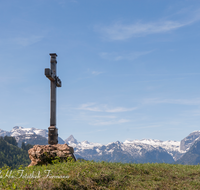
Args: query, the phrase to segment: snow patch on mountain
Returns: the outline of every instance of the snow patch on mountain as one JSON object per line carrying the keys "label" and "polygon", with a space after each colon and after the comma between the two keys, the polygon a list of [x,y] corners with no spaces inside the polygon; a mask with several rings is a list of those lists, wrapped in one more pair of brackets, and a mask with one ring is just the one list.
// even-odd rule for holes
{"label": "snow patch on mountain", "polygon": [[144,139],[140,140],[136,140],[130,141],[127,140],[123,143],[126,144],[136,144],[134,143],[138,144],[136,143],[143,144],[148,144],[156,148],[159,147],[161,147],[169,151],[178,151],[182,153],[185,153],[185,151],[180,150],[180,141],[173,141],[171,140],[165,141],[150,139]]}
{"label": "snow patch on mountain", "polygon": [[24,128],[20,126],[16,126],[10,131],[11,135],[12,136],[16,136],[28,134],[32,134],[33,136],[33,134],[40,135],[46,138],[48,138],[48,130],[44,129],[28,128]]}

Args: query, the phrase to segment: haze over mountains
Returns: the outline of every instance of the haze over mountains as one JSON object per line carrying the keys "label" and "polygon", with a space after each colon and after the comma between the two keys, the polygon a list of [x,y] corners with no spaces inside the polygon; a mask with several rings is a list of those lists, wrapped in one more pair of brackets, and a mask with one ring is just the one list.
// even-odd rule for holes
{"label": "haze over mountains", "polygon": [[[151,163],[155,162],[160,163],[174,163],[174,161],[179,161],[177,160],[182,159],[181,163],[190,163],[192,162],[187,162],[188,158],[190,157],[186,156],[187,160],[183,160],[186,154],[194,144],[197,147],[196,142],[200,141],[200,131],[194,131],[186,137],[181,141],[173,141],[171,140],[167,141],[163,141],[151,139],[133,140],[127,140],[123,142],[116,141],[105,145],[98,143],[94,143],[86,141],[81,142],[77,141],[71,134],[67,139],[64,140],[59,137],[59,144],[63,144],[66,143],[74,148],[76,158],[82,158],[88,160],[102,161],[121,162],[127,162],[144,163],[148,162]],[[23,142],[31,144],[48,144],[47,140],[48,136],[48,130],[44,129],[29,128],[25,128],[16,126],[10,132],[6,131],[0,129],[0,136],[11,136],[15,137],[18,143],[18,146],[21,146],[22,141]],[[195,151],[193,147],[193,154]],[[196,163],[196,159],[194,162]]]}

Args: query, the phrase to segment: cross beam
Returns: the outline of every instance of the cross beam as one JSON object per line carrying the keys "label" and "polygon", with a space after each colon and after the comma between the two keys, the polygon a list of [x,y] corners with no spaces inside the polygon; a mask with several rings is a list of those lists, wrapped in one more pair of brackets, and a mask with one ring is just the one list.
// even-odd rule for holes
{"label": "cross beam", "polygon": [[56,74],[56,69],[57,59],[56,61],[57,54],[55,53],[50,53],[51,59],[50,58],[51,69],[47,68],[45,70],[45,74],[47,78],[51,81],[51,93],[50,100],[51,98],[50,111],[50,125],[48,135],[48,143],[51,144],[57,144],[58,142],[58,130],[56,127],[56,87],[61,87],[61,81],[57,75]]}

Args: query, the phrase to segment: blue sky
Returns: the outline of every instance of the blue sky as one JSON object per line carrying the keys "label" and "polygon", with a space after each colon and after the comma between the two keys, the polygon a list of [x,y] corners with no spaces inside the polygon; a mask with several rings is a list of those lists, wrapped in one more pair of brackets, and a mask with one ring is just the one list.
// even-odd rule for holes
{"label": "blue sky", "polygon": [[22,0],[8,1],[0,0],[0,61],[1,70],[0,79],[0,128],[9,131],[15,126],[32,127],[48,130],[50,118],[50,83],[44,74],[44,69],[50,67],[50,58],[49,53],[57,53],[57,73],[62,82],[62,87],[57,89],[57,124],[59,136],[64,139],[73,134],[76,139],[80,141],[86,140],[105,144],[110,142],[148,138],[164,140],[181,140],[193,131],[200,130],[200,30],[200,0],[194,0],[124,0],[36,0],[32,1]]}

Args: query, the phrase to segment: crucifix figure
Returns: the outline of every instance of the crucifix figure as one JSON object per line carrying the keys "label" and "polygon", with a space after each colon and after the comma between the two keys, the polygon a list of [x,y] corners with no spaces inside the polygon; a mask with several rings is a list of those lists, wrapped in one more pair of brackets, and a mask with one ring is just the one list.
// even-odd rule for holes
{"label": "crucifix figure", "polygon": [[45,73],[46,77],[50,80],[51,84],[51,93],[50,100],[51,98],[50,111],[50,126],[48,132],[48,143],[53,145],[58,143],[58,130],[56,127],[56,87],[61,87],[61,81],[56,74],[56,69],[57,59],[56,61],[57,54],[55,53],[50,53],[51,59],[50,58],[51,69],[47,68],[45,69]]}

